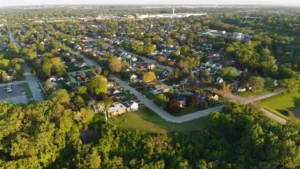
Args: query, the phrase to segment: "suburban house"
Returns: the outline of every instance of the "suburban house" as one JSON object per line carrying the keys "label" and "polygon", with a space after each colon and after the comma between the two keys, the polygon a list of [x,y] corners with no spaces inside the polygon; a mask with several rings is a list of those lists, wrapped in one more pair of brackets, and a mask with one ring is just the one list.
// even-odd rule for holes
{"label": "suburban house", "polygon": [[169,87],[166,85],[155,85],[154,88],[153,87],[150,91],[150,93],[154,94],[165,93],[169,91]]}
{"label": "suburban house", "polygon": [[[138,109],[138,105],[137,103],[133,101],[128,101],[130,102],[126,102],[123,104],[118,102],[114,102],[109,109],[108,112],[111,116],[121,115],[121,114],[132,111],[137,111]],[[104,112],[104,108],[101,104],[93,105],[94,113],[100,113]]]}
{"label": "suburban house", "polygon": [[[126,108],[124,105],[118,102],[114,102],[111,106],[108,111],[109,114],[113,116],[118,115],[125,113],[127,109]],[[100,104],[95,105],[93,106],[94,112],[95,113],[105,112],[104,111],[104,107]]]}
{"label": "suburban house", "polygon": [[122,104],[118,102],[114,102],[116,103],[113,103],[111,107],[109,108],[108,112],[113,116],[119,115],[125,113],[127,110],[127,108]]}
{"label": "suburban house", "polygon": [[217,94],[213,93],[211,94],[209,94],[209,99],[218,100],[219,100],[219,96]]}
{"label": "suburban house", "polygon": [[133,74],[132,74],[130,78],[130,82],[133,83],[139,82],[140,80],[137,75]]}
{"label": "suburban house", "polygon": [[154,64],[148,64],[147,67],[149,69],[155,69],[156,67],[156,65]]}
{"label": "suburban house", "polygon": [[113,92],[115,93],[110,94],[110,98],[111,97],[118,100],[121,99],[125,99],[126,98],[126,94],[122,91],[117,90],[117,92]]}
{"label": "suburban house", "polygon": [[139,108],[138,103],[135,102],[131,100],[132,101],[128,101],[124,103],[124,107],[125,105],[127,109],[127,111],[137,111]]}
{"label": "suburban house", "polygon": [[223,78],[219,77],[216,79],[216,83],[221,84],[224,82]]}

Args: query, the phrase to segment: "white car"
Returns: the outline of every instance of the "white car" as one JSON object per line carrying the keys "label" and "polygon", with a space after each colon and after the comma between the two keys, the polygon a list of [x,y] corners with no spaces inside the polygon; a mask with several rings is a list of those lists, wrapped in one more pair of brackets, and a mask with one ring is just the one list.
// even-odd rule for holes
{"label": "white car", "polygon": [[7,92],[10,93],[12,92],[12,89],[11,88],[7,88]]}

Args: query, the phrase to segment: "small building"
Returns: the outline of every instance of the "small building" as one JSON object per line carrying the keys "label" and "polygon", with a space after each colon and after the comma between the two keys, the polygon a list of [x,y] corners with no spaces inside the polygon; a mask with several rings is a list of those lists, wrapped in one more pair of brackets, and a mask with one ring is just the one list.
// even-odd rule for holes
{"label": "small building", "polygon": [[130,82],[133,83],[135,83],[139,81],[138,76],[134,74],[132,74],[130,78]]}
{"label": "small building", "polygon": [[132,100],[131,101],[125,102],[124,105],[127,109],[127,111],[137,111],[139,108],[138,103],[137,103]]}
{"label": "small building", "polygon": [[219,100],[219,96],[217,94],[213,93],[209,95],[209,99],[218,100]]}
{"label": "small building", "polygon": [[219,77],[216,79],[216,83],[221,84],[224,82],[223,78]]}
{"label": "small building", "polygon": [[156,65],[154,64],[148,64],[147,67],[149,69],[155,69],[156,67]]}
{"label": "small building", "polygon": [[48,79],[52,82],[56,82],[58,80],[54,77],[51,77]]}
{"label": "small building", "polygon": [[117,92],[116,92],[110,95],[111,97],[118,100],[121,99],[125,99],[126,98],[126,94],[124,92],[120,91],[119,91]]}
{"label": "small building", "polygon": [[170,89],[169,88],[167,85],[155,85],[153,89],[150,90],[150,93],[155,94],[164,93],[169,92]]}

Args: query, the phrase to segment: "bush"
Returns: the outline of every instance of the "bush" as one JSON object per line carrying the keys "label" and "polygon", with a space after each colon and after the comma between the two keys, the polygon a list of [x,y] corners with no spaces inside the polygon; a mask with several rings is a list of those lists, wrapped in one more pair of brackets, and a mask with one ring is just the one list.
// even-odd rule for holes
{"label": "bush", "polygon": [[181,112],[182,108],[180,103],[174,99],[170,101],[169,101],[167,105],[167,110],[170,114],[174,114],[179,113]]}

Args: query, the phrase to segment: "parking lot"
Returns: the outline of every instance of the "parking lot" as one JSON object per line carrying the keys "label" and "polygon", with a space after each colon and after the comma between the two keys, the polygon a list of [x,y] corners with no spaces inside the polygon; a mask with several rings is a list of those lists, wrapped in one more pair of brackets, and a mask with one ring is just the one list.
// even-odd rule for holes
{"label": "parking lot", "polygon": [[13,90],[10,92],[7,91],[7,86],[1,87],[0,92],[0,100],[4,101],[8,101],[6,102],[16,104],[23,103],[27,103],[27,99],[23,85],[24,84],[13,84],[15,85],[10,85],[10,88]]}

